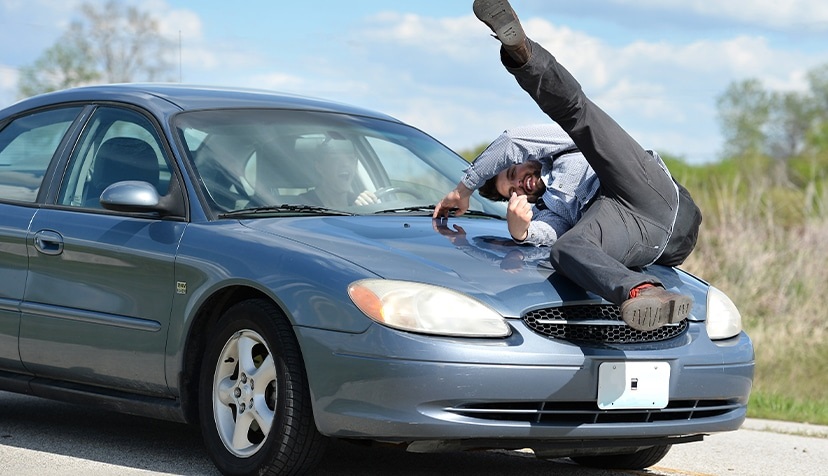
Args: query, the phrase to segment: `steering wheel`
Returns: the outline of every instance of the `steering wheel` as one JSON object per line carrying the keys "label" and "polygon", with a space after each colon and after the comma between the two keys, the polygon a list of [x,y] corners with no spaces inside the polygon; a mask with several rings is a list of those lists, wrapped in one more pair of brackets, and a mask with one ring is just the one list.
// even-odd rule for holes
{"label": "steering wheel", "polygon": [[393,194],[404,194],[409,195],[417,199],[423,199],[423,196],[421,192],[411,187],[401,187],[392,186],[388,187],[384,187],[376,190],[374,193],[377,198],[381,199],[386,196]]}
{"label": "steering wheel", "polygon": [[202,164],[201,176],[209,195],[217,205],[227,211],[231,211],[236,209],[236,204],[238,200],[244,200],[248,202],[244,207],[253,207],[263,205],[258,197],[248,193],[241,179],[213,163]]}

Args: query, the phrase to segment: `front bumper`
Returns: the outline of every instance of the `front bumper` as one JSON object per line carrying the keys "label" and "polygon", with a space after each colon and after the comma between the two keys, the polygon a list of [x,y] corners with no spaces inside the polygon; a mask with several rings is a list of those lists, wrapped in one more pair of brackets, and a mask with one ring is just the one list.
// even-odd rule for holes
{"label": "front bumper", "polygon": [[[583,447],[591,442],[630,439],[667,444],[692,440],[668,438],[737,430],[744,420],[754,371],[752,343],[746,334],[715,344],[706,337],[703,323],[692,323],[686,334],[666,343],[633,346],[583,347],[538,336],[518,321],[512,321],[515,331],[510,338],[485,340],[438,338],[395,331],[376,324],[363,334],[347,334],[307,328],[297,329],[308,373],[317,427],[326,436],[402,442],[422,441],[467,441],[467,446],[513,448],[539,445]],[[602,362],[656,361],[670,363],[669,404],[665,409],[627,410],[600,410],[597,405],[598,369]]]}

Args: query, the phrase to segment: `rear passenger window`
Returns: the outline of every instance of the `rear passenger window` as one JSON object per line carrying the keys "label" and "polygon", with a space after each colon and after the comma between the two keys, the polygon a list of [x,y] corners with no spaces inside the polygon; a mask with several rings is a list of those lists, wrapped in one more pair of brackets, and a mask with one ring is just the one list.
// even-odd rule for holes
{"label": "rear passenger window", "polygon": [[0,200],[9,200],[27,202],[35,201],[46,171],[60,143],[73,121],[80,111],[81,107],[74,107],[40,112],[21,117],[13,121],[0,131]]}

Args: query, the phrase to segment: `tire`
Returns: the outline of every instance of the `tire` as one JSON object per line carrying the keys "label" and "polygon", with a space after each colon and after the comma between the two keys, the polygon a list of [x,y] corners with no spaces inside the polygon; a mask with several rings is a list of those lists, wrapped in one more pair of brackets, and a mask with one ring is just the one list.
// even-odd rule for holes
{"label": "tire", "polygon": [[647,468],[654,465],[666,456],[672,445],[665,445],[663,446],[655,446],[632,453],[626,454],[608,454],[602,455],[570,457],[571,460],[582,466],[606,469],[622,469],[639,470]]}
{"label": "tire", "polygon": [[211,459],[222,474],[235,476],[252,475],[293,475],[308,472],[322,457],[327,441],[317,430],[313,419],[310,394],[298,343],[286,318],[271,302],[261,299],[252,299],[235,304],[222,315],[205,349],[199,384],[199,413],[203,438]]}

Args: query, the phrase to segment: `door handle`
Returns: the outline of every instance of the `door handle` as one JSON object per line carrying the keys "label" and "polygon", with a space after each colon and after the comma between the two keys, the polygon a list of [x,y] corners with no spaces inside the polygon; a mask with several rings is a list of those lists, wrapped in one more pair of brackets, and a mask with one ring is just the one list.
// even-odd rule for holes
{"label": "door handle", "polygon": [[34,239],[35,246],[38,251],[44,254],[51,255],[58,255],[62,253],[64,245],[62,236],[56,232],[48,230],[41,230],[36,233]]}

